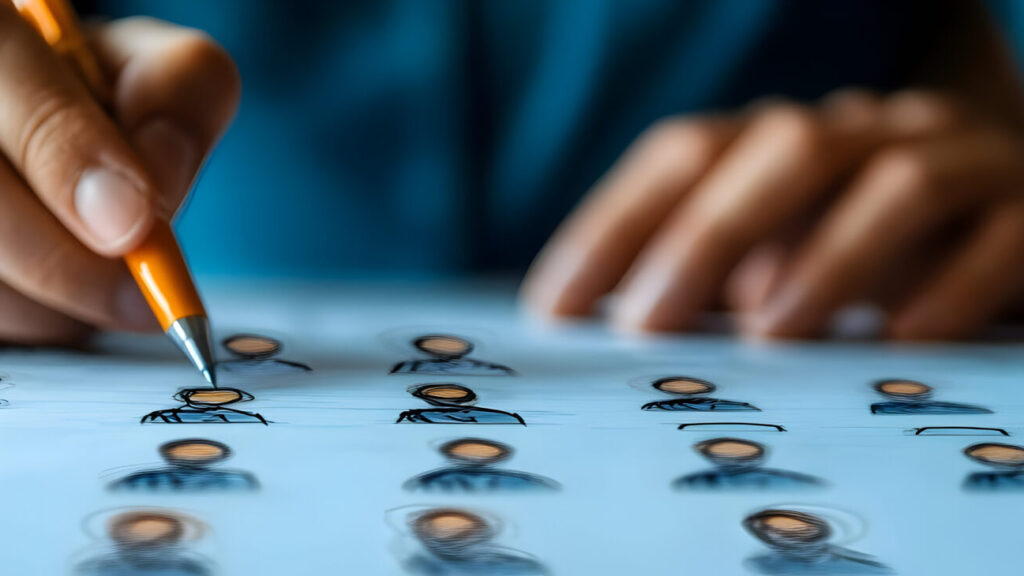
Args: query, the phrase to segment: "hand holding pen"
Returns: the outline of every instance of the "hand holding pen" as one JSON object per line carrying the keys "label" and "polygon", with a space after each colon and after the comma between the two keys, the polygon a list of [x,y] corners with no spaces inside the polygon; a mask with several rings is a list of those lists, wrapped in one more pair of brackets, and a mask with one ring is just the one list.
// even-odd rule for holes
{"label": "hand holding pen", "polygon": [[148,19],[129,19],[92,27],[83,35],[110,87],[106,111],[75,65],[46,45],[45,27],[36,31],[10,2],[0,1],[0,136],[0,328],[0,341],[31,344],[74,343],[95,328],[141,330],[156,329],[153,314],[121,258],[145,244],[155,227],[164,224],[181,203],[205,157],[233,117],[241,88],[232,59],[204,34]]}

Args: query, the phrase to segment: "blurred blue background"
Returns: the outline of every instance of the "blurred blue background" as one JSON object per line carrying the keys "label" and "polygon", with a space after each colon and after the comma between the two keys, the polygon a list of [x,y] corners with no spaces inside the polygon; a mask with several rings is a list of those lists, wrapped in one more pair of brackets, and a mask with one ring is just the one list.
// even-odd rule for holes
{"label": "blurred blue background", "polygon": [[[81,3],[84,11],[113,16],[147,15],[206,30],[233,54],[243,75],[244,93],[238,118],[204,171],[178,228],[193,268],[200,275],[294,277],[409,277],[524,270],[558,222],[643,129],[663,117],[696,111],[733,108],[772,93],[812,100],[838,87],[854,85],[887,90],[906,84],[918,63],[956,23],[954,2],[726,0],[520,0],[505,2],[386,0],[324,2],[255,0],[99,0]],[[1024,5],[1010,0],[992,3],[1003,22],[1021,21]]]}

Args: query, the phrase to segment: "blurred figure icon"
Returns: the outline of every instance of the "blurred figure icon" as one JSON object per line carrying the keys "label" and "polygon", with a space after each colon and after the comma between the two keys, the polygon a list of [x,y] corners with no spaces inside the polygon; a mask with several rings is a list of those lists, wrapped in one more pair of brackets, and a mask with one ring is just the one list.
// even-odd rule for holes
{"label": "blurred figure icon", "polygon": [[655,401],[643,405],[641,410],[686,411],[760,411],[757,407],[745,402],[726,400],[703,396],[715,392],[716,386],[708,381],[696,378],[684,376],[672,376],[656,379],[650,385],[660,392],[673,396],[670,400]]}
{"label": "blurred figure icon", "polygon": [[[12,387],[13,385],[2,381],[0,378],[0,390],[3,390]],[[0,408],[8,407],[9,402],[5,399],[0,399]]]}
{"label": "blurred figure icon", "polygon": [[734,489],[769,490],[773,489],[782,490],[820,487],[826,484],[821,480],[810,475],[761,467],[766,455],[766,447],[756,442],[736,438],[722,437],[708,440],[695,444],[694,448],[714,465],[714,469],[690,474],[676,479],[671,485],[677,490],[729,490]]}
{"label": "blurred figure icon", "polygon": [[198,521],[181,514],[160,510],[140,510],[122,513],[112,518],[107,525],[107,534],[110,551],[80,563],[76,571],[77,576],[207,576],[213,573],[205,560],[188,552],[185,544],[201,535]]}
{"label": "blurred figure icon", "polygon": [[465,510],[452,508],[435,508],[413,515],[409,522],[410,530],[421,548],[406,558],[405,567],[410,573],[428,575],[541,575],[547,573],[543,566],[534,558],[522,552],[492,543],[498,533],[494,525],[482,516]]}
{"label": "blurred figure icon", "polygon": [[781,509],[767,509],[748,516],[743,522],[743,526],[753,535],[771,548],[772,552],[749,559],[747,565],[759,573],[779,576],[824,575],[892,574],[890,569],[869,556],[831,544],[833,530],[825,519],[816,515],[795,510]]}
{"label": "blurred figure icon", "polygon": [[872,404],[871,409],[872,414],[893,415],[923,415],[932,414],[941,415],[964,414],[990,414],[991,410],[981,407],[972,405],[930,400],[933,392],[932,387],[917,381],[902,379],[889,379],[876,382],[873,387],[879,393],[889,400]]}
{"label": "blurred figure icon", "polygon": [[458,336],[435,334],[418,337],[411,343],[415,349],[427,355],[427,358],[409,360],[401,362],[392,368],[391,374],[411,373],[433,375],[488,376],[508,376],[516,374],[513,370],[503,365],[476,360],[466,356],[474,350],[474,345],[469,341]]}
{"label": "blurred figure icon", "polygon": [[522,472],[498,468],[494,465],[504,461],[512,456],[512,448],[500,442],[477,438],[463,438],[444,443],[439,450],[450,462],[450,466],[422,474],[407,481],[404,485],[405,489],[413,491],[468,492],[552,491],[560,488],[558,483],[547,478]]}
{"label": "blurred figure icon", "polygon": [[493,409],[474,406],[477,398],[475,392],[467,387],[452,383],[421,384],[408,390],[412,395],[423,400],[432,406],[431,408],[408,410],[401,413],[396,422],[404,422],[430,424],[515,424],[526,425],[524,420],[517,414]]}
{"label": "blurred figure icon", "polygon": [[169,423],[173,424],[196,423],[256,423],[268,425],[268,421],[258,413],[243,411],[229,406],[242,402],[253,400],[253,395],[238,389],[230,388],[196,387],[198,388],[184,388],[174,395],[174,399],[184,402],[184,405],[176,408],[154,411],[142,417],[141,423]]}
{"label": "blurred figure icon", "polygon": [[308,365],[276,358],[283,348],[281,342],[272,338],[253,334],[237,334],[222,340],[222,346],[235,356],[235,359],[218,362],[217,367],[232,372],[250,374],[275,374],[295,372],[308,372],[312,370]]}
{"label": "blurred figure icon", "polygon": [[220,491],[250,491],[258,488],[258,482],[252,474],[242,471],[218,469],[214,466],[231,457],[231,451],[227,445],[211,440],[194,438],[168,442],[160,446],[159,452],[169,466],[156,469],[138,471],[109,484],[109,488],[114,491],[162,491],[185,492]]}
{"label": "blurred figure icon", "polygon": [[969,490],[980,491],[991,491],[1006,490],[1011,491],[1024,490],[1024,447],[1020,446],[1000,443],[981,443],[970,446],[964,450],[964,454],[970,459],[995,469],[994,471],[974,472],[968,475],[964,483],[964,487]]}

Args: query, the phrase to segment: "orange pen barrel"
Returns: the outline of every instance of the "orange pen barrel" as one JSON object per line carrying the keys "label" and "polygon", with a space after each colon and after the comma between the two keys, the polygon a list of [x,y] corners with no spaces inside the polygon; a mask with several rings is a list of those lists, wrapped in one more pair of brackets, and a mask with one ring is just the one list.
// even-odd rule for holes
{"label": "orange pen barrel", "polygon": [[147,238],[139,247],[125,255],[124,259],[163,329],[166,332],[174,321],[189,316],[206,316],[205,309],[192,281],[189,271],[169,223],[162,220],[157,220]]}
{"label": "orange pen barrel", "polygon": [[78,71],[93,94],[104,104],[110,104],[111,96],[109,84],[98,62],[92,52],[86,48],[84,39],[79,30],[76,15],[66,0],[14,0],[15,5],[23,19],[33,26],[53,48],[60,55],[71,60],[74,64],[74,69]]}

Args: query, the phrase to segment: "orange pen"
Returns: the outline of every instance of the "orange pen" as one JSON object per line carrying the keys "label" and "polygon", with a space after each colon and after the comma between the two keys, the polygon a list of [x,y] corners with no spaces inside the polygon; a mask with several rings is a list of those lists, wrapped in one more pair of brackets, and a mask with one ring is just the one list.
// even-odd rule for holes
{"label": "orange pen", "polygon": [[[210,384],[216,386],[215,365],[210,341],[208,317],[168,221],[157,220],[145,241],[137,248],[126,255],[124,259],[164,331],[186,355]],[[110,88],[94,55],[90,52],[78,27],[74,12],[66,0],[13,0],[21,15],[36,28],[57,53],[72,61],[95,96],[105,103],[109,101]]]}

